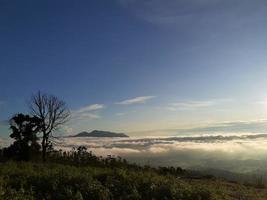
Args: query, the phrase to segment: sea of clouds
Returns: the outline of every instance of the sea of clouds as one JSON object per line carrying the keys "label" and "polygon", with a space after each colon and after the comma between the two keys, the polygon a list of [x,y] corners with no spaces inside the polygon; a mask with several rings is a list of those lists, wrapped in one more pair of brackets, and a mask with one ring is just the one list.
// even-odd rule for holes
{"label": "sea of clouds", "polygon": [[[175,137],[177,136],[161,137],[157,136],[153,137],[140,137],[118,138],[62,137],[53,140],[55,149],[61,149],[64,151],[69,151],[79,146],[83,146],[87,147],[88,151],[92,151],[95,155],[102,156],[106,156],[110,155],[123,157],[130,162],[132,162],[144,165],[161,166],[179,166],[184,168],[203,169],[211,169],[224,170],[233,172],[252,173],[258,172],[265,175],[267,163],[267,134],[258,133],[230,134],[229,133],[215,134],[210,135],[203,135],[185,136]],[[0,139],[0,143],[1,147],[7,146],[13,141],[9,139]]]}
{"label": "sea of clouds", "polygon": [[57,149],[70,150],[81,145],[86,147],[95,154],[99,156],[105,156],[109,155],[120,156],[127,159],[128,161],[140,164],[148,164],[154,166],[180,166],[186,168],[211,168],[225,170],[235,172],[253,172],[261,170],[264,170],[267,165],[267,134],[257,134],[236,135],[229,135],[225,136],[219,135],[211,135],[183,137],[141,137],[119,138],[83,138],[67,137],[58,139],[54,142]]}

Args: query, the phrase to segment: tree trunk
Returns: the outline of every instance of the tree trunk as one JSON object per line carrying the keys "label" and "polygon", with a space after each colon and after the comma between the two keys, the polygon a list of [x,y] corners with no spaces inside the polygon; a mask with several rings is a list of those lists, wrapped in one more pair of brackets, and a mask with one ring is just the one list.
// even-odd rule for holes
{"label": "tree trunk", "polygon": [[45,162],[46,162],[46,156],[47,144],[45,136],[43,136],[42,143],[42,161]]}
{"label": "tree trunk", "polygon": [[46,162],[46,147],[42,148],[42,161],[45,162]]}

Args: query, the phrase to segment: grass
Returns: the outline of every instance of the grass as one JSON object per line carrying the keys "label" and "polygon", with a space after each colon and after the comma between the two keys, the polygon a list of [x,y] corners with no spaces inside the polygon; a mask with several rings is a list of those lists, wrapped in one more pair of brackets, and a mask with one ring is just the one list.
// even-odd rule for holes
{"label": "grass", "polygon": [[0,165],[0,199],[10,199],[14,200],[19,199],[27,200],[34,199],[46,199],[67,200],[65,199],[78,200],[86,199],[95,200],[108,200],[106,199],[122,200],[127,199],[132,200],[143,199],[166,200],[170,199],[185,200],[262,200],[267,199],[267,190],[264,188],[256,188],[251,186],[247,186],[237,183],[233,183],[214,178],[203,178],[199,179],[185,178],[181,178],[174,175],[161,175],[153,170],[120,168],[116,167],[78,166],[50,163],[46,164],[30,162],[8,162]]}

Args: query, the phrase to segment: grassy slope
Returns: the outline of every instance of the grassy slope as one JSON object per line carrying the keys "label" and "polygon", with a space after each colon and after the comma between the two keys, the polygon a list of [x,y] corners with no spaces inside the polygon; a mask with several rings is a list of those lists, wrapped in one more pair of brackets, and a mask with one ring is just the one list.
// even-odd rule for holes
{"label": "grassy slope", "polygon": [[247,186],[237,183],[230,182],[222,180],[217,179],[215,180],[197,180],[189,181],[187,182],[193,185],[197,185],[200,184],[208,188],[209,188],[213,191],[218,194],[222,193],[224,194],[224,198],[220,197],[220,195],[219,194],[218,199],[223,198],[221,199],[241,200],[266,200],[267,198],[267,189],[263,188],[256,188],[251,186]]}
{"label": "grassy slope", "polygon": [[169,199],[192,200],[208,200],[212,199],[217,200],[221,199],[232,200],[262,200],[267,199],[267,189],[258,189],[217,179],[181,179],[171,175],[163,176],[151,171],[124,169],[116,169],[100,167],[77,167],[59,164],[18,163],[14,162],[8,162],[10,163],[0,164],[0,199],[64,199],[104,199]]}

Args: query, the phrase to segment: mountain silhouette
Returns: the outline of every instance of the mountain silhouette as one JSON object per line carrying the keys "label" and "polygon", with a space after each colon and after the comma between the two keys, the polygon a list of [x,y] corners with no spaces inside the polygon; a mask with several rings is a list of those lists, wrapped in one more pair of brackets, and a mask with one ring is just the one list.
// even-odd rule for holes
{"label": "mountain silhouette", "polygon": [[117,133],[106,131],[95,130],[91,132],[88,132],[84,131],[77,134],[78,135],[70,136],[71,137],[129,137],[129,136],[123,133]]}

